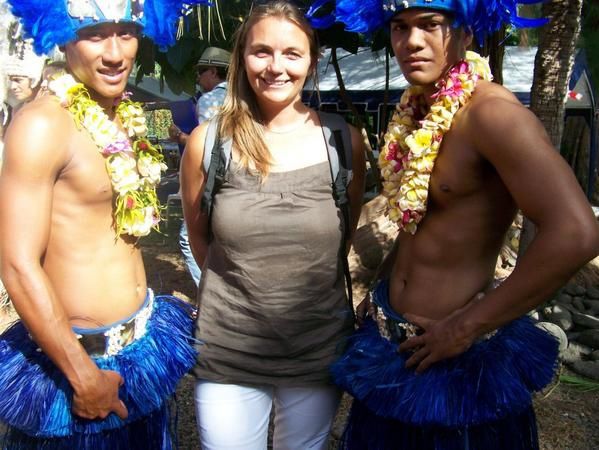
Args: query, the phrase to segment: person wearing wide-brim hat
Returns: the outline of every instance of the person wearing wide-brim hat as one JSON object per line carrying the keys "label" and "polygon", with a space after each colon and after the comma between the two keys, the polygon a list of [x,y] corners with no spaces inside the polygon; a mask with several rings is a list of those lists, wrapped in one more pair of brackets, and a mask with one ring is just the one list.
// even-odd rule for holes
{"label": "person wearing wide-brim hat", "polygon": [[[212,97],[224,99],[226,88],[226,80],[230,57],[230,53],[223,49],[216,47],[208,47],[203,52],[195,66],[197,71],[196,82],[200,87],[199,97],[195,107],[196,117],[199,124],[212,117],[217,110],[209,107],[213,102],[218,106],[222,105],[222,100],[217,102],[211,101],[207,103],[206,99],[200,104],[203,94],[208,95],[208,101]],[[177,125],[173,124],[169,129],[169,134],[172,140],[183,146],[185,145],[189,134],[181,130]],[[224,92],[217,91],[213,92],[217,87]]]}
{"label": "person wearing wide-brim hat", "polygon": [[208,47],[202,54],[196,65],[197,69],[197,83],[205,94],[198,100],[196,111],[199,124],[209,119],[214,116],[222,104],[226,93],[226,79],[229,66],[230,57],[230,53],[223,49],[215,47]]}
{"label": "person wearing wide-brim hat", "polygon": [[[200,124],[210,119],[219,111],[225,99],[227,88],[226,80],[231,54],[226,50],[216,47],[208,47],[203,52],[196,65],[197,71],[197,83],[200,87],[203,94],[197,101],[195,110],[197,119]],[[186,226],[182,223],[179,240],[181,251],[184,257],[187,268],[197,287],[201,277],[201,271],[192,254],[189,244]],[[174,124],[168,129],[172,139],[182,146],[186,144],[189,135]]]}

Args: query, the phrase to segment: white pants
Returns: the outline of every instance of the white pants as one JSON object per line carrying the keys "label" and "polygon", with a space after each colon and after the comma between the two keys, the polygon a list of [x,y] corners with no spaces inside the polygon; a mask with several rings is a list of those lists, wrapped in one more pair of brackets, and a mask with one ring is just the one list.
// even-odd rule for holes
{"label": "white pants", "polygon": [[271,408],[274,402],[275,410],[273,445],[274,450],[327,450],[329,433],[342,394],[335,386],[285,387],[266,386],[254,387],[216,383],[201,380],[196,382],[195,391],[196,417],[202,450],[265,450],[267,446],[268,427]]}

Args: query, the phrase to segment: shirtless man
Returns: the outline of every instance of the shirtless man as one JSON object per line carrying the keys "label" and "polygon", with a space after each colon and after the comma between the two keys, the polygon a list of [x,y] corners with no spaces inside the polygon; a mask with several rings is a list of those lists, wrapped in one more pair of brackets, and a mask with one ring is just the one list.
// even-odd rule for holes
{"label": "shirtless man", "polygon": [[[521,316],[543,302],[579,268],[599,252],[599,230],[591,210],[569,167],[554,149],[541,123],[506,88],[488,81],[486,62],[467,50],[474,32],[478,36],[494,31],[492,21],[507,15],[480,1],[413,0],[380,2],[381,16],[387,7],[392,47],[405,78],[412,86],[391,122],[380,160],[385,195],[389,196],[389,215],[401,228],[394,247],[377,277],[381,280],[373,291],[373,302],[380,307],[380,330],[368,319],[353,338],[344,357],[334,366],[337,381],[356,398],[344,440],[344,448],[357,449],[537,449],[536,427],[529,392],[540,389],[551,379],[556,358],[556,342]],[[506,232],[519,208],[537,227],[536,237],[511,275],[498,287],[492,288],[495,265]],[[368,297],[359,307],[358,315],[375,314]],[[468,7],[486,11],[481,20]],[[337,20],[352,26],[352,21],[338,16]],[[469,64],[459,63],[466,56]]]}
{"label": "shirtless man", "polygon": [[[161,43],[172,41],[173,27],[162,27],[162,36],[155,24],[177,17],[155,17],[152,9],[141,15],[143,3],[134,1],[39,1],[36,7],[13,0],[11,5],[40,52],[63,45],[68,73],[49,86],[52,93],[26,105],[14,118],[6,134],[4,164],[0,180],[0,238],[1,276],[22,321],[0,337],[0,419],[10,425],[7,448],[170,448],[167,398],[172,394],[178,380],[194,362],[195,354],[190,342],[191,320],[186,307],[169,299],[154,296],[148,289],[138,238],[156,225],[155,187],[159,179],[162,157],[145,138],[145,128],[142,109],[126,101],[128,117],[118,107],[135,60],[140,33],[153,32],[148,36]],[[83,103],[66,94],[65,86],[84,90]],[[49,381],[48,376],[57,382],[50,387],[36,388]],[[22,351],[26,360],[14,359]],[[87,114],[99,105],[99,112]]]}

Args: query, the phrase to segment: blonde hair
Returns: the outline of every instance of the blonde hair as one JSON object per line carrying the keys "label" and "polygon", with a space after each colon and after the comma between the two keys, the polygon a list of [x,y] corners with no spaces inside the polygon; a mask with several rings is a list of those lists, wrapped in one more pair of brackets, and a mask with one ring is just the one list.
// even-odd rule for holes
{"label": "blonde hair", "polygon": [[234,145],[240,155],[240,162],[242,166],[247,168],[252,163],[263,179],[267,176],[272,162],[271,155],[264,141],[261,112],[257,103],[254,92],[248,81],[244,61],[244,53],[249,31],[254,24],[263,19],[272,17],[288,20],[298,26],[307,36],[310,47],[311,64],[310,75],[315,71],[319,53],[319,48],[315,32],[298,8],[287,0],[276,0],[254,6],[246,20],[237,30],[234,37],[234,45],[227,79],[228,85],[227,95],[220,114],[220,136],[231,137]]}

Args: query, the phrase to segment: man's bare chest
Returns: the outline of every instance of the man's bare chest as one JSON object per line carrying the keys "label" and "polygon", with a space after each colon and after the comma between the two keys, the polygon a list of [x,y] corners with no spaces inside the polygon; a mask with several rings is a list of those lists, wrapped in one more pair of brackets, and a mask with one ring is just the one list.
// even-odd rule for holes
{"label": "man's bare chest", "polygon": [[100,153],[98,149],[86,135],[74,138],[69,159],[60,173],[55,186],[56,193],[70,196],[76,201],[85,204],[112,203],[113,195],[111,181],[106,168],[106,157]]}
{"label": "man's bare chest", "polygon": [[429,187],[429,199],[437,204],[444,205],[481,193],[486,189],[486,185],[496,179],[497,175],[492,166],[480,156],[467,140],[459,138],[459,135],[450,132],[445,137],[440,151],[434,166]]}

